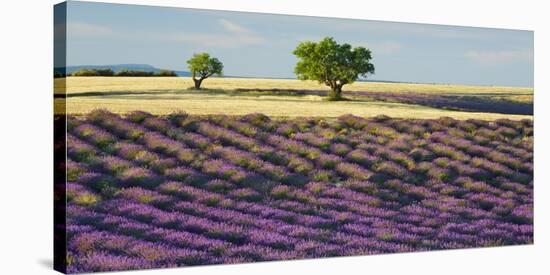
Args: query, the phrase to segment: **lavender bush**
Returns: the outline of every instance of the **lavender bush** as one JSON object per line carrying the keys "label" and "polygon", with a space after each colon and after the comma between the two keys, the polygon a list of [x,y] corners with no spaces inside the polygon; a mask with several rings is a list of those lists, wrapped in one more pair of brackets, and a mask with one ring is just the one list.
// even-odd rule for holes
{"label": "lavender bush", "polygon": [[67,140],[67,177],[67,271],[71,273],[311,258],[524,244],[533,244],[533,134],[531,121],[500,120],[493,122],[478,120],[459,121],[449,118],[434,120],[414,120],[392,119],[386,116],[368,119],[348,115],[335,119],[272,119],[260,114],[237,117],[218,116],[200,117],[180,113],[165,117],[136,112],[124,117],[100,110],[83,117],[69,117]]}

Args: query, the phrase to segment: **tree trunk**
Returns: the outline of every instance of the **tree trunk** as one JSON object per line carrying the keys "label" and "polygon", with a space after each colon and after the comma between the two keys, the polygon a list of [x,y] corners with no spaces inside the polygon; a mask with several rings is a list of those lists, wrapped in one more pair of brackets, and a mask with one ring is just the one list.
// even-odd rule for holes
{"label": "tree trunk", "polygon": [[342,86],[344,85],[334,85],[336,86],[332,87],[331,91],[329,91],[329,100],[334,101],[342,100],[342,95],[341,97],[342,90]]}
{"label": "tree trunk", "polygon": [[193,78],[194,83],[195,87],[195,89],[199,90],[201,89],[200,86],[202,82],[202,79],[195,79]]}

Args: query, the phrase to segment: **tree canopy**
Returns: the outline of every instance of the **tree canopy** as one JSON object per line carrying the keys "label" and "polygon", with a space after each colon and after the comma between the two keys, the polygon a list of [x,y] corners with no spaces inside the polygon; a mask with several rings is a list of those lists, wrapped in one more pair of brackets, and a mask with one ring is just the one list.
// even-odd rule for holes
{"label": "tree canopy", "polygon": [[223,63],[216,58],[212,57],[207,53],[199,53],[194,55],[187,61],[189,70],[192,74],[192,78],[194,82],[196,89],[200,89],[200,86],[203,80],[215,74],[218,75],[222,75],[223,71]]}
{"label": "tree canopy", "polygon": [[315,80],[330,87],[329,99],[334,100],[338,100],[342,99],[341,92],[344,85],[353,83],[360,77],[365,77],[369,74],[374,74],[375,68],[371,62],[371,51],[363,47],[353,47],[347,43],[339,44],[331,37],[327,37],[318,42],[305,41],[300,43],[293,52],[299,59],[294,71],[298,78],[302,80]]}

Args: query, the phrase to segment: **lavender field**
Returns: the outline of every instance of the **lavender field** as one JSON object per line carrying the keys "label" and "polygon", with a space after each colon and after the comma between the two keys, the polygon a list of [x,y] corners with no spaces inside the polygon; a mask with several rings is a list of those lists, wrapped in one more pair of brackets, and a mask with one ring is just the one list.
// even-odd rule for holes
{"label": "lavender field", "polygon": [[394,119],[383,116],[367,119],[346,114],[335,119],[309,118],[274,119],[260,114],[240,116],[199,116],[176,113],[165,116],[156,116],[143,112],[134,112],[124,116],[98,110],[83,116],[68,116],[67,121],[67,271],[71,273],[281,260],[527,244],[533,244],[533,121],[500,119],[496,121],[441,119]]}

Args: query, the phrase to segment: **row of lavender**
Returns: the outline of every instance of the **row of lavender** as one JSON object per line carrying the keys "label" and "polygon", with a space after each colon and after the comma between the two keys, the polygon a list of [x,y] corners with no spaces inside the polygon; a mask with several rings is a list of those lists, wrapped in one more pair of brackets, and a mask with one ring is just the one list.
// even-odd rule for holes
{"label": "row of lavender", "polygon": [[145,268],[387,253],[533,243],[533,126],[531,120],[459,121],[447,118],[436,120],[401,120],[379,117],[368,119],[345,115],[337,119],[300,119],[274,120],[259,114],[237,117],[214,116],[200,117],[178,112],[164,118],[137,111],[125,117],[99,110],[82,117],[68,117],[67,210],[67,230],[69,250],[67,260],[69,272],[103,271]]}

